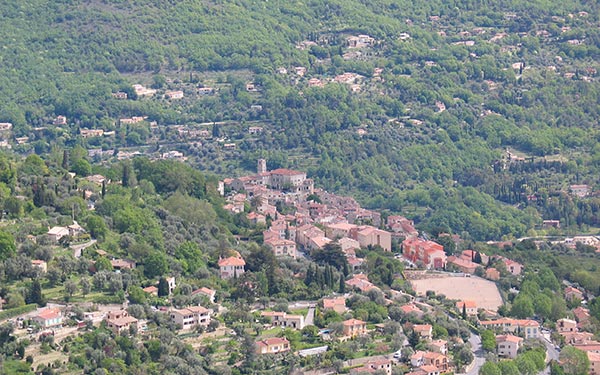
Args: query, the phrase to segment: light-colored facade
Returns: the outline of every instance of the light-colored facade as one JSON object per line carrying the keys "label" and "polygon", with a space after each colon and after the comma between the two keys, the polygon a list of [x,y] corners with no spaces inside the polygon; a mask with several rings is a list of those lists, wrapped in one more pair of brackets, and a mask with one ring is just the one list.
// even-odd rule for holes
{"label": "light-colored facade", "polygon": [[482,321],[481,324],[484,327],[490,329],[498,329],[504,332],[510,332],[512,333],[519,332],[523,335],[525,339],[536,338],[540,336],[540,327],[539,323],[533,320],[523,319],[522,320],[516,319],[503,318],[498,320]]}
{"label": "light-colored facade", "polygon": [[120,334],[120,333],[125,331],[129,331],[130,327],[138,328],[138,319],[130,316],[126,310],[117,310],[108,312],[105,319],[106,327],[112,331],[116,334]]}
{"label": "light-colored facade", "polygon": [[170,318],[172,322],[181,327],[182,330],[188,330],[193,328],[197,326],[208,326],[211,320],[211,311],[201,306],[193,306],[188,308],[180,309],[174,309],[170,311]]}
{"label": "light-colored facade", "polygon": [[499,357],[504,357],[513,359],[517,357],[518,351],[522,344],[523,338],[512,335],[500,335],[496,337],[497,351]]}
{"label": "light-colored facade", "polygon": [[343,322],[343,332],[344,336],[353,337],[359,336],[367,333],[366,322],[356,319],[350,319]]}
{"label": "light-colored facade", "polygon": [[273,326],[279,326],[289,328],[302,330],[305,326],[304,317],[303,315],[296,315],[288,314],[284,312],[277,312],[269,311],[261,313],[261,316],[267,318]]}
{"label": "light-colored facade", "polygon": [[296,259],[296,244],[294,241],[283,239],[272,239],[264,242],[266,246],[270,248],[273,252],[275,256],[289,256]]}
{"label": "light-colored facade", "polygon": [[272,337],[274,338],[269,338],[256,342],[256,350],[258,354],[275,354],[290,351],[291,347],[289,341],[284,338]]}
{"label": "light-colored facade", "polygon": [[63,318],[61,310],[57,308],[47,308],[40,311],[37,316],[31,318],[43,328],[48,328],[62,326]]}

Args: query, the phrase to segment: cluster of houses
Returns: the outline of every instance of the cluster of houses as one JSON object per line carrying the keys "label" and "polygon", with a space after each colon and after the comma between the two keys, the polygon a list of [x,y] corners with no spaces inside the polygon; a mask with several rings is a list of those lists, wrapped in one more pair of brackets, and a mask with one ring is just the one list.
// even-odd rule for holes
{"label": "cluster of houses", "polygon": [[[331,242],[336,242],[348,258],[350,265],[355,269],[359,268],[363,261],[355,256],[355,249],[379,246],[386,251],[392,251],[392,238],[416,233],[412,222],[404,217],[392,216],[387,220],[391,231],[379,229],[381,218],[379,213],[364,209],[352,198],[339,196],[314,188],[313,180],[306,177],[306,173],[287,169],[266,170],[266,160],[260,158],[256,175],[226,179],[220,183],[220,191],[224,196],[226,189],[233,192],[227,196],[228,202],[224,208],[234,213],[243,212],[248,202],[256,202],[254,210],[246,215],[247,219],[257,225],[266,225],[268,218],[270,225],[263,233],[264,244],[270,248],[276,256],[288,256],[296,259],[299,250],[310,251],[322,248]],[[294,209],[294,214],[283,215],[277,209],[278,202]],[[311,195],[318,196],[317,200],[306,200]]]}

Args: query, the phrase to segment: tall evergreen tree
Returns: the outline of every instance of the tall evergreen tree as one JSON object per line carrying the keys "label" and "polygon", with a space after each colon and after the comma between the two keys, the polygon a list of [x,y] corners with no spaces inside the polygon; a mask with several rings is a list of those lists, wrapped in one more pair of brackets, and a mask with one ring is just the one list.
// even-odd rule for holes
{"label": "tall evergreen tree", "polygon": [[169,295],[169,286],[167,280],[163,277],[162,276],[159,280],[158,287],[158,296],[160,297],[164,297]]}
{"label": "tall evergreen tree", "polygon": [[342,294],[344,294],[346,291],[345,283],[345,279],[343,274],[340,275],[339,283],[339,287],[338,292]]}

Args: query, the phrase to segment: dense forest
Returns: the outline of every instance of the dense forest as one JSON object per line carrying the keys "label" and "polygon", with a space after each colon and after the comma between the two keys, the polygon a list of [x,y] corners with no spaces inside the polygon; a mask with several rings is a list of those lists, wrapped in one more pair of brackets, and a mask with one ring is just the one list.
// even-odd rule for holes
{"label": "dense forest", "polygon": [[[0,28],[5,45],[2,51],[0,120],[14,123],[13,136],[29,136],[29,141],[14,148],[21,152],[48,153],[54,147],[116,148],[171,147],[184,151],[193,165],[224,177],[254,169],[254,159],[267,156],[271,167],[283,166],[304,169],[324,188],[357,196],[365,206],[411,215],[425,230],[454,232],[478,240],[546,233],[541,220],[559,220],[567,232],[595,231],[598,220],[598,198],[579,199],[568,194],[571,183],[596,187],[599,162],[597,65],[600,44],[597,3],[578,1],[444,1],[300,2],[201,1],[137,2],[99,0],[50,2],[37,0],[26,3],[6,2],[0,6],[6,20]],[[178,136],[173,126],[213,123],[212,138],[236,142],[236,150],[224,150],[220,142],[191,142]],[[183,89],[187,97],[179,101],[138,96],[131,86],[138,82],[159,90]],[[119,118],[142,115],[158,124],[158,130],[145,124],[119,126]],[[348,48],[347,37],[365,33],[374,39],[364,48]],[[79,129],[95,128],[117,132],[115,138],[78,136]],[[345,83],[328,82],[343,73],[358,74],[358,90]],[[247,126],[253,122],[266,130],[255,137],[247,137]],[[47,126],[58,114],[69,118],[65,127]],[[215,95],[195,96],[199,87],[215,87]],[[311,85],[309,77],[328,83],[322,87]],[[127,101],[113,97],[116,92],[128,93]],[[306,68],[302,76],[293,73],[295,67]],[[247,91],[248,82],[257,87]]]}

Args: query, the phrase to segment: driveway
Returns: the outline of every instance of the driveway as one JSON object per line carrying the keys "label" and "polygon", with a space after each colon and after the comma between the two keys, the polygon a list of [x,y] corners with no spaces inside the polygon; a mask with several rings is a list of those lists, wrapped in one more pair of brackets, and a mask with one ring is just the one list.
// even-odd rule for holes
{"label": "driveway", "polygon": [[75,258],[77,258],[81,257],[82,253],[83,250],[93,245],[98,241],[94,239],[82,244],[76,245],[72,245],[69,247],[73,250],[73,254]]}

